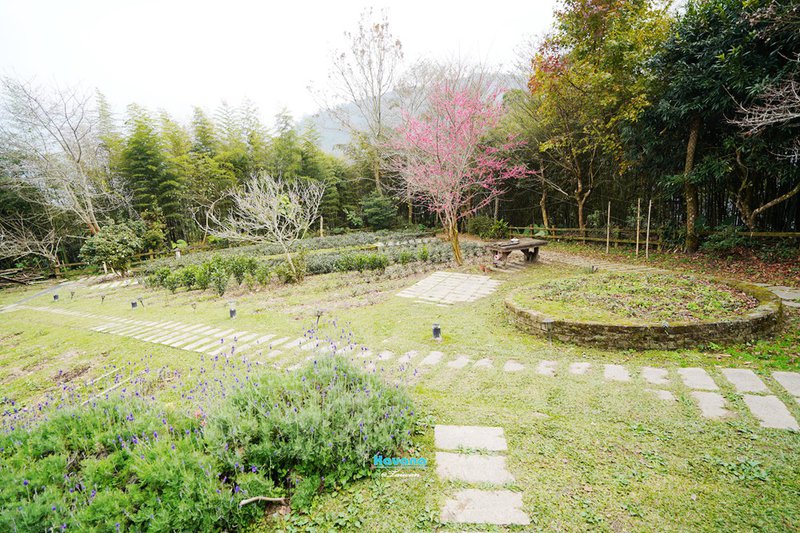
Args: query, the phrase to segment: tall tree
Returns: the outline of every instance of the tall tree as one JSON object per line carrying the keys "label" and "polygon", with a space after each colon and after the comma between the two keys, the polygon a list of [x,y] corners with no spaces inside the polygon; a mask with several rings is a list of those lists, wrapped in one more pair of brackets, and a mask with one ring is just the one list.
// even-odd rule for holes
{"label": "tall tree", "polygon": [[[357,31],[344,33],[349,45],[345,51],[336,51],[329,77],[330,93],[321,95],[324,107],[350,134],[353,142],[366,148],[376,188],[380,193],[382,189],[381,169],[383,150],[389,129],[387,96],[393,88],[398,67],[403,56],[401,42],[389,32],[389,23],[385,12],[377,18],[371,8],[362,13]],[[354,105],[356,113],[351,112]]]}
{"label": "tall tree", "polygon": [[41,194],[36,197],[48,208],[55,207],[68,212],[82,223],[92,235],[99,231],[99,213],[117,204],[116,198],[109,186],[108,158],[99,135],[99,114],[94,96],[72,87],[61,87],[49,90],[7,77],[2,79],[4,117],[0,124],[3,151],[14,155],[2,158],[6,165],[5,172],[21,185],[33,185]]}
{"label": "tall tree", "polygon": [[496,98],[484,98],[479,91],[459,88],[444,82],[431,93],[426,115],[419,119],[410,117],[403,123],[393,144],[395,152],[391,167],[400,175],[402,189],[438,216],[452,245],[455,261],[461,265],[463,261],[459,241],[458,225],[462,217],[487,205],[499,193],[504,182],[528,174],[524,167],[510,164],[505,152],[517,144],[510,140],[500,147],[490,146],[484,140],[492,129],[499,125],[502,109]]}

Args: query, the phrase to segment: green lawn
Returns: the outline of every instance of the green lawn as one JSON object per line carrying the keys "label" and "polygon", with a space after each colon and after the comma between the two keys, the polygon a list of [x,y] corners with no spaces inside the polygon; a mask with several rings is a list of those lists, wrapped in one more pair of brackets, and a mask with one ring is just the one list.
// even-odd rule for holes
{"label": "green lawn", "polygon": [[[508,468],[517,480],[510,488],[520,491],[534,529],[565,531],[592,529],[614,531],[750,530],[781,531],[800,529],[800,435],[783,430],[762,429],[721,375],[717,367],[753,368],[800,420],[800,406],[769,376],[772,369],[800,370],[800,319],[796,311],[789,313],[786,327],[776,339],[738,346],[712,348],[707,351],[609,351],[552,343],[516,331],[505,314],[503,300],[510,292],[530,283],[552,282],[575,274],[574,269],[536,265],[520,273],[493,275],[504,282],[496,293],[473,303],[442,307],[397,297],[393,294],[429,274],[390,269],[385,275],[335,274],[311,277],[299,286],[277,286],[251,294],[239,289],[221,299],[208,292],[170,292],[137,286],[110,290],[101,305],[98,291],[76,289],[74,301],[64,288],[57,304],[48,293],[25,304],[146,320],[170,320],[298,337],[314,324],[321,310],[324,334],[352,330],[356,340],[375,351],[392,350],[397,356],[411,349],[421,352],[416,361],[433,349],[446,353],[445,362],[462,353],[471,359],[492,358],[492,369],[452,369],[441,363],[429,369],[413,365],[400,376],[391,360],[385,365],[386,378],[406,382],[428,425],[417,443],[419,456],[434,457],[432,424],[490,425],[503,427],[508,441]],[[197,370],[200,354],[88,330],[99,321],[24,309],[0,314],[0,395],[30,406],[71,377],[74,383],[103,375],[111,365],[158,368],[164,366],[182,370],[187,383]],[[438,479],[432,466],[415,478],[374,477],[319,497],[311,513],[265,520],[252,528],[269,532],[277,527],[301,530],[361,529],[367,531],[465,530],[494,531],[492,526],[457,527],[438,524],[439,509],[458,486]],[[736,416],[726,422],[703,419],[695,403],[673,372],[679,366],[702,366],[713,375]],[[645,364],[673,369],[669,388],[679,400],[669,405],[648,392],[636,370]],[[625,364],[635,377],[631,383],[606,383],[601,375],[603,363]],[[542,359],[559,362],[558,377],[538,376],[532,369]],[[0,305],[8,304],[42,289],[0,291]],[[592,370],[582,377],[566,374],[566,364],[577,361],[592,362]],[[511,359],[526,365],[524,372],[502,372],[503,363]],[[162,401],[180,403],[179,389],[163,388]],[[445,341],[431,341],[431,324],[441,323]],[[235,300],[239,315],[233,322],[228,317],[228,300]],[[129,300],[143,297],[144,309],[131,310]],[[480,273],[475,266],[461,269],[466,272]],[[300,361],[307,352],[288,357]]]}

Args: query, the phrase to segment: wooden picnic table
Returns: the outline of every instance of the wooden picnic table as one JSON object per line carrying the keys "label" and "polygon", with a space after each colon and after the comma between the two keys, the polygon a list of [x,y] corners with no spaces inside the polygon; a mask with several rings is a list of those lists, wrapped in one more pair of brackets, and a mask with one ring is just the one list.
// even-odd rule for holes
{"label": "wooden picnic table", "polygon": [[547,245],[547,241],[539,239],[523,238],[517,242],[505,241],[488,244],[486,248],[490,251],[498,255],[500,260],[505,264],[508,257],[512,251],[519,250],[523,252],[526,262],[533,262],[537,260],[539,252],[539,247]]}

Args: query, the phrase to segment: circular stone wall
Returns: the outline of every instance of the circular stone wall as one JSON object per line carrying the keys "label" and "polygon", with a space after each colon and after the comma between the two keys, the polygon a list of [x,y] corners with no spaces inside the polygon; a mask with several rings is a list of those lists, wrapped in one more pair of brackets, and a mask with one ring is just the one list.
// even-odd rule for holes
{"label": "circular stone wall", "polygon": [[639,325],[623,325],[610,322],[582,321],[550,316],[526,307],[514,301],[514,292],[505,300],[505,305],[517,327],[529,333],[566,342],[606,348],[627,349],[668,349],[693,348],[711,343],[724,344],[742,342],[771,335],[780,324],[782,316],[782,306],[780,298],[766,289],[747,283],[714,279],[713,281],[738,289],[758,300],[758,306],[740,317],[717,322],[679,322]]}

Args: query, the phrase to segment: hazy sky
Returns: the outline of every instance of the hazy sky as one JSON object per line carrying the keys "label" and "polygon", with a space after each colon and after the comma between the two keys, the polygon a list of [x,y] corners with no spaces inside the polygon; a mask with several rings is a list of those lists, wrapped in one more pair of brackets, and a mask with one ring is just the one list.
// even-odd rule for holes
{"label": "hazy sky", "polygon": [[459,56],[511,67],[516,60],[515,51],[525,40],[542,34],[549,27],[554,0],[517,2],[505,0],[486,2],[416,0],[376,3],[349,0],[260,2],[235,0],[218,1],[24,0],[0,0],[0,74],[31,78],[46,85],[55,82],[100,88],[118,110],[133,101],[153,109],[163,108],[180,118],[188,118],[192,104],[214,109],[223,99],[236,106],[245,96],[257,103],[266,122],[284,106],[297,118],[318,108],[306,87],[324,85],[333,50],[344,47],[343,31],[354,30],[364,7],[387,8],[391,32],[403,42],[406,61],[422,56],[445,58]]}

